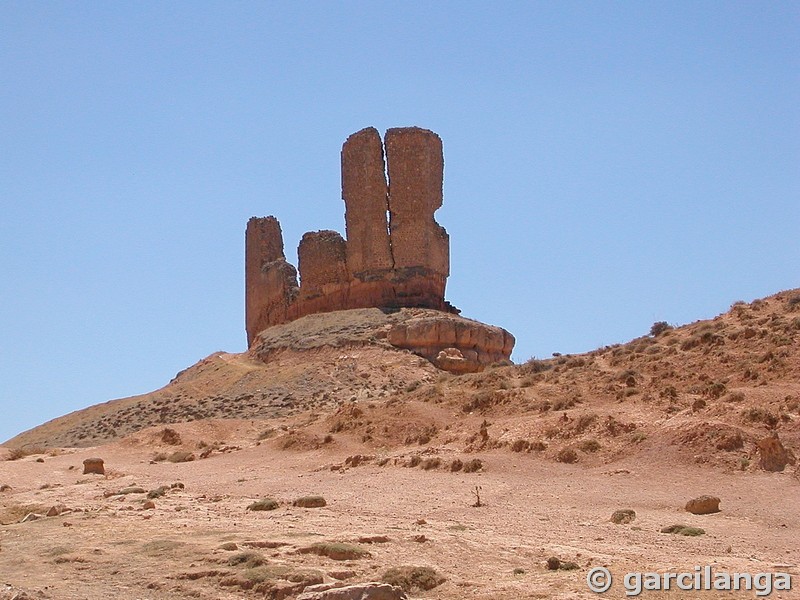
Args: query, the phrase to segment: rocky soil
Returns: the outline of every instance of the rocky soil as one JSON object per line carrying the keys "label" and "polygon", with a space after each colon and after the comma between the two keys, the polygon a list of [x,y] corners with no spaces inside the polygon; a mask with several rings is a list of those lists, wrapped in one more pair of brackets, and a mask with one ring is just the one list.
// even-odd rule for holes
{"label": "rocky soil", "polygon": [[[94,406],[23,433],[0,448],[0,495],[0,598],[295,598],[305,587],[320,582],[403,581],[410,597],[452,599],[591,598],[585,578],[591,566],[606,565],[616,576],[632,570],[689,570],[708,563],[718,570],[793,572],[797,589],[800,524],[800,484],[796,454],[800,454],[800,291],[793,290],[748,304],[738,303],[718,318],[676,328],[657,323],[650,334],[623,345],[459,375],[443,372],[416,354],[392,347],[383,336],[389,315],[351,311],[298,320],[262,339],[247,355],[216,353],[183,372],[158,392]],[[704,495],[720,498],[719,513],[687,513],[687,502]],[[105,459],[105,475],[83,475],[83,460],[96,456]],[[755,593],[705,592],[691,598],[753,598]],[[311,508],[293,505],[299,497],[320,495],[326,506]],[[247,510],[256,500],[275,499],[274,510]],[[675,525],[704,532],[695,536],[661,532]],[[645,592],[648,598],[686,598],[685,592]],[[548,569],[551,557],[574,569]],[[774,598],[800,597],[794,590],[772,593]],[[617,584],[604,597],[626,597]],[[611,519],[618,510],[634,511],[626,518]]]}

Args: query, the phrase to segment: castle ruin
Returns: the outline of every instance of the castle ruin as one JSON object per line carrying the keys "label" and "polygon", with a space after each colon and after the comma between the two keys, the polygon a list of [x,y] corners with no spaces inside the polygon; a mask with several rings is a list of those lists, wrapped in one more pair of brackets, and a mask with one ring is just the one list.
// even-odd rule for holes
{"label": "castle ruin", "polygon": [[388,129],[383,141],[375,128],[369,127],[351,135],[344,143],[341,151],[342,197],[345,203],[346,238],[331,230],[304,233],[298,248],[299,271],[285,259],[281,227],[275,216],[249,219],[246,231],[246,328],[249,348],[263,330],[315,313],[361,308],[420,308],[437,310],[440,316],[422,314],[392,327],[387,336],[390,343],[430,359],[436,366],[455,372],[479,371],[489,364],[510,358],[515,338],[504,329],[455,316],[459,312],[444,299],[449,267],[449,234],[434,220],[435,211],[442,206],[443,156],[441,139],[434,132],[416,127]]}
{"label": "castle ruin", "polygon": [[305,233],[298,247],[300,284],[297,281],[297,271],[285,258],[280,224],[274,216],[249,219],[246,232],[246,327],[249,346],[262,329],[315,313],[367,307],[391,308],[414,307],[456,312],[444,299],[446,280],[449,274],[449,235],[434,219],[434,212],[442,205],[443,159],[441,138],[431,131],[415,127],[388,129],[384,142],[375,128],[370,127],[353,134],[344,143],[341,154],[342,196],[345,203],[346,241],[338,232],[327,230]]}

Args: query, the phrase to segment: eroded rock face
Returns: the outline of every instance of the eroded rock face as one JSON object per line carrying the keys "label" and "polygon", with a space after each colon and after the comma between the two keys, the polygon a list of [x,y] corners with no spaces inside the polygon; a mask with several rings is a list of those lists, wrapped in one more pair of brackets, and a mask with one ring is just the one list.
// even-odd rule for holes
{"label": "eroded rock face", "polygon": [[392,308],[413,307],[458,312],[444,300],[446,280],[449,273],[449,234],[434,220],[434,213],[442,204],[443,159],[441,139],[434,133],[419,127],[390,129],[386,135],[386,167],[384,160],[384,145],[377,130],[369,127],[350,136],[342,147],[342,196],[345,202],[346,242],[337,232],[325,231],[304,234],[298,250],[300,282],[298,287],[296,269],[285,260],[280,225],[275,217],[251,218],[246,233],[246,329],[250,346],[259,331],[310,314],[357,308]]}
{"label": "eroded rock face", "polygon": [[[298,287],[296,270],[285,259],[281,229],[276,217],[250,219],[246,234],[246,323],[248,346],[252,348],[259,332],[313,314],[352,309],[373,308],[389,309],[414,308],[433,309],[442,313],[458,313],[444,298],[449,268],[449,234],[435,221],[435,212],[442,206],[443,156],[441,139],[429,130],[413,127],[388,129],[383,143],[377,130],[369,127],[351,135],[344,143],[341,151],[342,197],[345,203],[346,240],[333,230],[305,233],[298,248],[300,282]],[[423,356],[439,368],[455,373],[480,372],[486,365],[509,359],[515,338],[505,330],[465,319],[455,319],[444,317],[421,317],[392,325],[386,336],[391,344]]]}
{"label": "eroded rock face", "polygon": [[290,307],[298,297],[297,273],[294,267],[286,261],[284,253],[282,234],[279,222],[274,216],[262,218],[251,218],[247,223],[245,256],[246,270],[246,328],[248,336],[248,344],[252,343],[256,333],[268,325],[288,321]]}
{"label": "eroded rock face", "polygon": [[456,373],[475,372],[483,370],[484,366],[509,359],[515,342],[514,336],[504,329],[461,318],[443,317],[426,316],[412,319],[393,325],[387,334],[387,341],[394,346],[407,349],[426,358],[439,368]]}

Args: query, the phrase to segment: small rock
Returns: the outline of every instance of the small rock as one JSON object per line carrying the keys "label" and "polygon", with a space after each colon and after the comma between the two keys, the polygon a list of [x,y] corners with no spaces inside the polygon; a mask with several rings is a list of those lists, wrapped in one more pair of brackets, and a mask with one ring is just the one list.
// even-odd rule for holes
{"label": "small rock", "polygon": [[795,464],[796,459],[793,453],[785,448],[779,438],[777,432],[773,432],[771,435],[758,441],[757,445],[760,455],[760,465],[762,469],[772,472],[779,472],[784,470],[786,466]]}
{"label": "small rock", "polygon": [[3,492],[12,490],[11,486],[7,484],[3,484],[1,485],[0,486],[0,492]]}
{"label": "small rock", "polygon": [[614,511],[612,515],[610,521],[616,524],[628,524],[632,522],[636,519],[636,514],[634,510],[630,509],[622,509]]}
{"label": "small rock", "polygon": [[104,463],[103,459],[99,458],[89,458],[83,461],[84,469],[83,474],[94,474],[105,475],[104,467]]}
{"label": "small rock", "polygon": [[414,537],[413,540],[414,541],[418,543],[424,543],[429,541],[429,539],[423,534],[421,534]]}
{"label": "small rock", "polygon": [[38,463],[43,463],[45,462],[44,458],[40,458],[42,457],[36,459],[37,464]]}
{"label": "small rock", "polygon": [[137,486],[130,486],[120,490],[117,494],[119,495],[136,494],[143,494],[147,492],[141,487]]}
{"label": "small rock", "polygon": [[25,523],[40,519],[44,517],[44,515],[33,513],[29,513],[22,519],[21,519],[20,523]]}
{"label": "small rock", "polygon": [[144,510],[150,510],[155,509],[156,505],[155,504],[152,500],[148,500],[144,502],[143,507]]}
{"label": "small rock", "polygon": [[677,534],[687,536],[698,536],[706,534],[704,529],[689,526],[682,524],[675,524],[670,526],[665,527],[660,530],[661,533]]}
{"label": "small rock", "polygon": [[315,495],[313,496],[307,496],[296,499],[293,503],[294,506],[306,508],[317,508],[324,507],[327,505],[326,501],[323,496]]}
{"label": "small rock", "polygon": [[554,556],[552,556],[547,559],[547,568],[550,570],[558,570],[561,564],[561,563],[560,559]]}
{"label": "small rock", "polygon": [[66,511],[66,507],[63,505],[55,505],[48,510],[46,514],[47,517],[52,517],[61,515],[62,513]]}
{"label": "small rock", "polygon": [[370,544],[377,543],[387,543],[389,540],[388,536],[382,535],[377,535],[375,536],[363,536],[358,538],[358,543],[366,543]]}
{"label": "small rock", "polygon": [[699,515],[710,514],[720,512],[719,503],[720,505],[720,498],[708,495],[703,495],[687,502],[685,506],[685,510],[693,514]]}

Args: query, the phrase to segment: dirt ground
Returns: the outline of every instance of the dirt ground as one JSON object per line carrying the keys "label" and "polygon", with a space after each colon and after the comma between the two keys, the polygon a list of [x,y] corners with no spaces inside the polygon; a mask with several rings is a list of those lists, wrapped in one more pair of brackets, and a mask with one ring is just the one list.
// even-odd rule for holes
{"label": "dirt ground", "polygon": [[[447,581],[428,591],[412,591],[411,597],[451,599],[593,598],[584,580],[591,566],[606,566],[619,578],[628,571],[692,571],[695,565],[712,565],[716,571],[753,573],[783,571],[799,578],[800,482],[791,473],[723,472],[716,468],[674,464],[653,453],[594,467],[558,463],[537,456],[496,450],[461,457],[483,461],[482,470],[471,473],[403,466],[404,454],[388,452],[385,466],[370,462],[352,467],[344,463],[358,445],[344,443],[313,450],[282,450],[256,439],[263,422],[201,423],[183,430],[183,436],[226,437],[226,445],[203,460],[151,463],[151,449],[145,443],[160,431],[143,432],[139,438],[92,449],[70,450],[0,462],[0,480],[12,488],[2,493],[2,522],[18,521],[29,512],[42,513],[59,504],[69,510],[58,516],[0,526],[0,583],[31,598],[87,599],[114,597],[135,599],[265,597],[266,590],[242,589],[259,571],[231,563],[233,557],[248,551],[260,554],[267,565],[318,571],[325,580],[378,581],[389,567],[408,565],[433,567]],[[352,543],[370,554],[354,560],[337,560],[297,550],[328,541]],[[704,494],[721,497],[721,513],[694,516],[683,509],[688,499]],[[142,509],[146,494],[108,495],[136,485],[147,491],[182,482],[154,500],[154,509]],[[735,594],[716,592],[694,595],[644,591],[646,598],[754,597],[754,592]],[[700,527],[706,534],[695,538],[659,532],[661,528],[677,523]],[[107,475],[82,475],[82,460],[96,455],[104,458]],[[328,505],[320,508],[296,508],[291,501],[306,495],[323,495]],[[613,511],[628,508],[637,512],[633,523],[616,525],[609,520]],[[247,511],[248,504],[269,496],[281,504],[273,511]],[[577,570],[547,570],[546,561],[552,556],[578,564]],[[773,591],[772,598],[798,598],[800,591]],[[619,582],[604,597],[627,597]],[[443,449],[435,456],[449,460],[458,456]],[[476,508],[476,487],[483,505]],[[232,542],[236,549],[221,549]]]}

